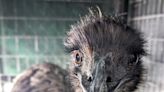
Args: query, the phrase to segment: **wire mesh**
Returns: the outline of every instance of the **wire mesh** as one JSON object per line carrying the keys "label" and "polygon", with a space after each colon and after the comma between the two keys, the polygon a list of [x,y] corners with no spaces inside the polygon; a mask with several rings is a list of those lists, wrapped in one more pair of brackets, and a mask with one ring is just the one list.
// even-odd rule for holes
{"label": "wire mesh", "polygon": [[147,41],[147,45],[145,46],[148,50],[148,56],[144,58],[145,63],[145,67],[147,71],[146,77],[145,80],[145,84],[143,84],[143,87],[138,91],[141,92],[164,92],[164,72],[163,74],[164,68],[164,33],[163,29],[164,21],[164,1],[162,0],[130,0],[129,5],[129,9],[128,16],[129,14],[128,21],[129,25],[130,25],[139,30],[143,32]]}
{"label": "wire mesh", "polygon": [[10,88],[12,87],[12,81],[15,76],[34,64],[45,62],[52,62],[56,64],[65,69],[67,66],[69,58],[67,54],[64,53],[63,40],[66,33],[69,29],[69,25],[74,23],[81,16],[87,13],[89,7],[97,5],[105,11],[109,11],[111,9],[108,5],[109,0],[97,0],[99,1],[91,0],[36,0],[0,0],[0,92],[10,92]]}

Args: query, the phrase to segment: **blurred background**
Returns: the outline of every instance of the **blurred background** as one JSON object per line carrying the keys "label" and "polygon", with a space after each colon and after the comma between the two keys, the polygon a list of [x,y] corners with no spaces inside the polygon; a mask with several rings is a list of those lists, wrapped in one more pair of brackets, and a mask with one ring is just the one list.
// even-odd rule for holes
{"label": "blurred background", "polygon": [[124,14],[125,23],[143,32],[147,41],[146,49],[148,50],[149,55],[144,58],[144,62],[147,74],[145,84],[140,88],[139,92],[164,92],[164,0],[0,0],[0,92],[9,92],[12,85],[13,78],[20,73],[31,66],[31,65],[46,62],[51,62],[60,66],[61,68],[66,69],[69,63],[69,56],[64,51],[63,40],[70,28],[70,25],[75,23],[82,16],[88,13],[88,8],[91,7],[99,6],[102,11],[106,14],[110,15],[117,14]]}

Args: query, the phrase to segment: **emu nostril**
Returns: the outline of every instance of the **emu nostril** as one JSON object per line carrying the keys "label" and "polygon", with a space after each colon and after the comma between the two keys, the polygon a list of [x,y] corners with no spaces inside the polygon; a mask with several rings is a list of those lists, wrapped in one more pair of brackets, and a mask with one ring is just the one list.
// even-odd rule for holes
{"label": "emu nostril", "polygon": [[107,77],[106,81],[107,83],[111,82],[111,77]]}
{"label": "emu nostril", "polygon": [[89,77],[88,80],[90,82],[94,79],[91,77]]}

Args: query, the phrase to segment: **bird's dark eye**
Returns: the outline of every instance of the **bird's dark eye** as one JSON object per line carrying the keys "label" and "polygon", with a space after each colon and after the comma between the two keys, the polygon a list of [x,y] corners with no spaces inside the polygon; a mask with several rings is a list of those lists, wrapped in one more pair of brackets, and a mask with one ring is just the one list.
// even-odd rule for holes
{"label": "bird's dark eye", "polygon": [[76,53],[75,59],[75,63],[79,65],[81,64],[82,58],[80,53]]}
{"label": "bird's dark eye", "polygon": [[138,61],[139,57],[136,55],[132,55],[129,57],[128,64],[129,65],[134,65],[138,63]]}
{"label": "bird's dark eye", "polygon": [[80,64],[81,66],[82,58],[82,54],[78,51],[80,50],[77,50],[73,51],[72,55],[73,61],[75,64],[79,66]]}
{"label": "bird's dark eye", "polygon": [[76,60],[78,63],[81,59],[81,58],[77,52],[76,56]]}

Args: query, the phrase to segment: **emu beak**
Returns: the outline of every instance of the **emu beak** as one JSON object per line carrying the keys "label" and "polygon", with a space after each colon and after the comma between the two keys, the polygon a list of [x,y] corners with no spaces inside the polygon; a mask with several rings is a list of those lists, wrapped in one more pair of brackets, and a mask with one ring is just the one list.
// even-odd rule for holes
{"label": "emu beak", "polygon": [[101,62],[97,62],[99,63],[95,64],[94,72],[93,81],[91,82],[90,91],[88,92],[107,92],[106,78],[105,71],[105,62],[103,61]]}
{"label": "emu beak", "polygon": [[126,82],[128,80],[124,80],[124,79],[112,82],[111,81],[110,77],[108,75],[110,74],[106,74],[105,65],[105,61],[100,61],[102,62],[98,62],[95,66],[94,71],[93,82],[92,80],[89,92],[118,92],[119,88],[123,85],[122,84]]}

